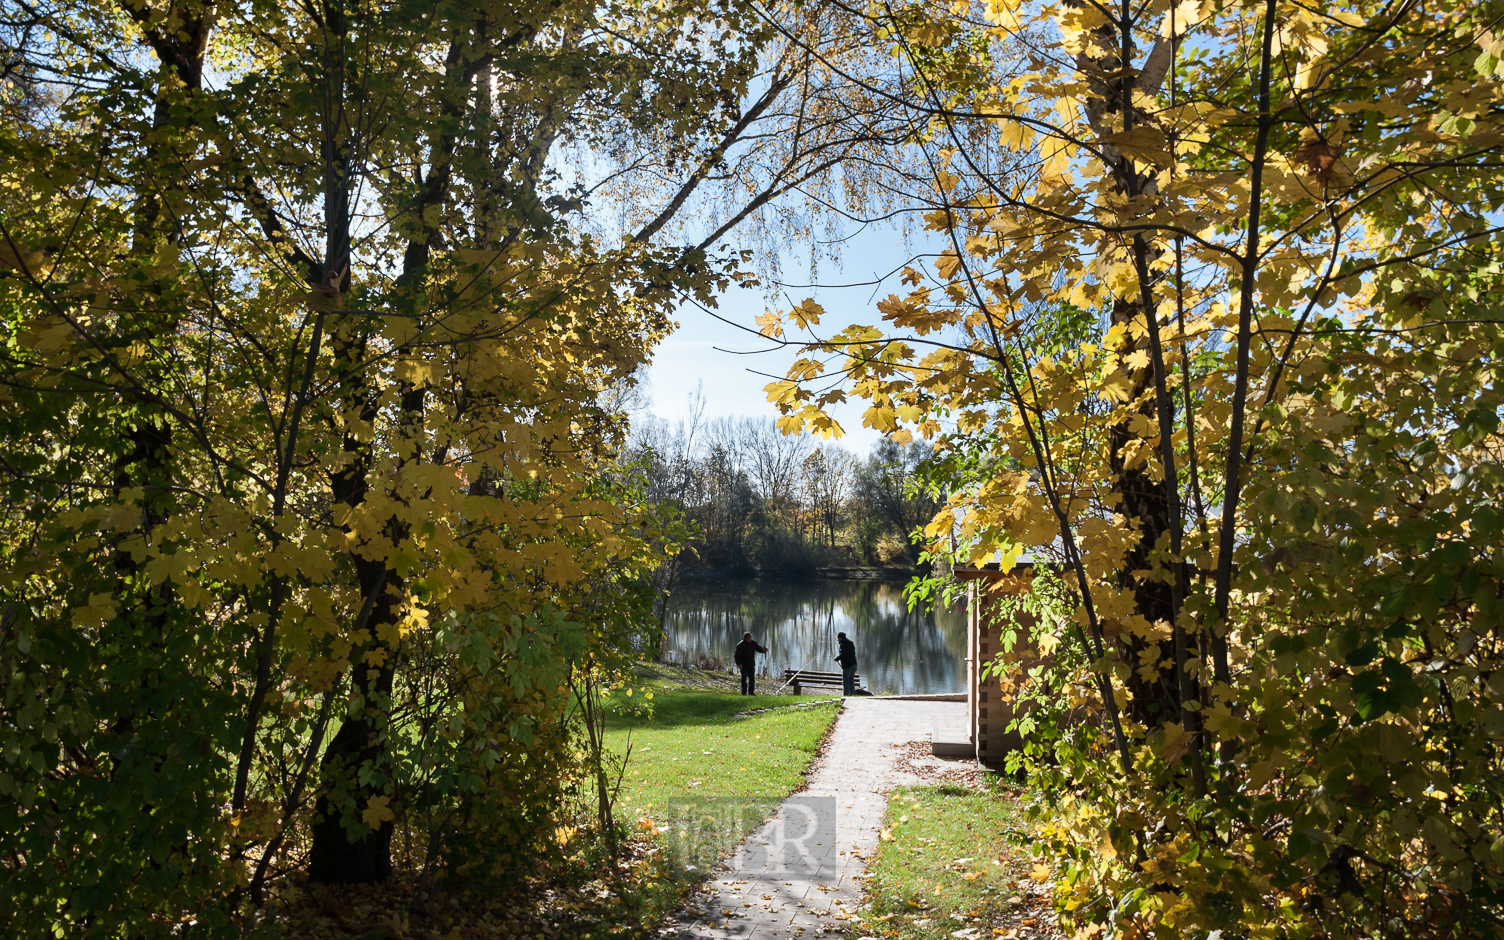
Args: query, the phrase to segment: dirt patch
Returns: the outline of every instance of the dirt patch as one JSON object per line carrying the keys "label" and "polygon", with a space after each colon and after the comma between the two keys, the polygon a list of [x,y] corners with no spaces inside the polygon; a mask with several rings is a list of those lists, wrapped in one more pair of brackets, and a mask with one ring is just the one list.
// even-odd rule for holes
{"label": "dirt patch", "polygon": [[896,769],[920,776],[926,783],[958,785],[980,790],[997,776],[970,758],[945,758],[933,756],[930,741],[913,741],[890,746],[900,754],[895,758]]}

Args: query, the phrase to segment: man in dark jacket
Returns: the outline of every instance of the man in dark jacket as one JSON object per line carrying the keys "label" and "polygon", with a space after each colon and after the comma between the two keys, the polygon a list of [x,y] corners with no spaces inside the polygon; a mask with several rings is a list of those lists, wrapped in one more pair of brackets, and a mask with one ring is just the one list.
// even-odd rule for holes
{"label": "man in dark jacket", "polygon": [[854,643],[842,632],[837,634],[839,650],[836,660],[842,667],[843,689],[843,695],[852,696],[856,694],[855,685],[855,672],[857,663]]}
{"label": "man in dark jacket", "polygon": [[741,695],[755,695],[755,682],[756,654],[761,653],[766,654],[769,650],[755,642],[750,632],[745,632],[742,641],[735,647],[734,660],[739,669],[741,677]]}

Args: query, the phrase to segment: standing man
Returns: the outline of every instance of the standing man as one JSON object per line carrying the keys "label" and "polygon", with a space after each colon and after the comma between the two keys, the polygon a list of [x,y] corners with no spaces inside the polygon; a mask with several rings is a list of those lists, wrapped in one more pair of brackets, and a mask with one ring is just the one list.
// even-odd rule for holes
{"label": "standing man", "polygon": [[842,666],[843,694],[847,696],[855,696],[855,671],[857,662],[854,644],[843,631],[837,634],[839,652],[835,659]]}
{"label": "standing man", "polygon": [[741,678],[741,695],[755,695],[755,680],[756,654],[761,653],[766,654],[769,650],[755,642],[750,632],[745,632],[742,641],[735,647],[734,660],[739,669]]}

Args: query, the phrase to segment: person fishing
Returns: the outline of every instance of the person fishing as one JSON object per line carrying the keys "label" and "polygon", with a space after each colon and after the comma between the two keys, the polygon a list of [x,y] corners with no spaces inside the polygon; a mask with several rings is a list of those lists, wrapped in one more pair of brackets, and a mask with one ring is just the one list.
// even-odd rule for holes
{"label": "person fishing", "polygon": [[755,682],[756,654],[760,653],[764,654],[768,653],[768,649],[760,645],[754,640],[751,632],[745,632],[742,641],[735,647],[734,660],[739,669],[741,678],[741,695],[755,695]]}
{"label": "person fishing", "polygon": [[852,696],[856,694],[855,683],[855,673],[857,662],[854,644],[843,631],[837,634],[839,651],[835,659],[842,667],[843,695]]}

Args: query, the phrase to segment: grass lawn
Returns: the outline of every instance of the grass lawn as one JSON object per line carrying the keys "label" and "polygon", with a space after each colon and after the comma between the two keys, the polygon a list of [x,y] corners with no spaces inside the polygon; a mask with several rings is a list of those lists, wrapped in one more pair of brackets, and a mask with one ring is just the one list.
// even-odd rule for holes
{"label": "grass lawn", "polygon": [[[607,748],[627,758],[616,808],[617,819],[632,825],[638,837],[629,874],[622,885],[591,885],[611,908],[578,921],[575,932],[579,937],[618,938],[647,936],[745,835],[757,828],[787,795],[802,785],[804,774],[838,711],[839,698],[819,699],[807,696],[741,696],[689,671],[654,665],[641,667],[633,697],[617,691],[607,704]],[[736,717],[754,708],[760,713]],[[647,691],[653,695],[642,708]]]}
{"label": "grass lawn", "polygon": [[[609,711],[607,743],[614,753],[629,755],[618,803],[618,816],[659,832],[660,840],[685,864],[703,869],[757,827],[787,795],[802,785],[804,773],[835,716],[837,699],[815,699],[805,696],[756,696],[752,697],[652,680],[651,714],[634,714],[633,701],[617,694]],[[740,718],[735,715],[753,709],[773,710]]]}
{"label": "grass lawn", "polygon": [[1009,788],[993,786],[984,791],[950,786],[899,788],[891,794],[879,850],[869,869],[868,902],[848,936],[926,940],[945,938],[1056,938],[1039,882],[1049,874],[1023,857],[1021,850],[1006,841],[1005,832],[1023,825],[1015,794]]}

